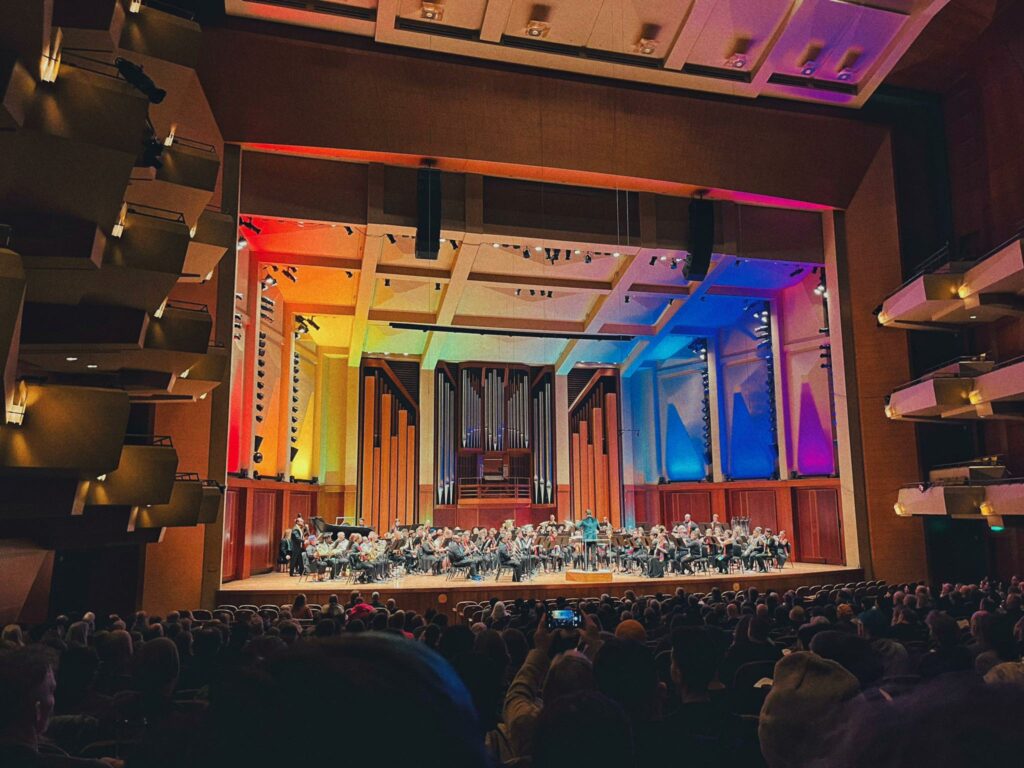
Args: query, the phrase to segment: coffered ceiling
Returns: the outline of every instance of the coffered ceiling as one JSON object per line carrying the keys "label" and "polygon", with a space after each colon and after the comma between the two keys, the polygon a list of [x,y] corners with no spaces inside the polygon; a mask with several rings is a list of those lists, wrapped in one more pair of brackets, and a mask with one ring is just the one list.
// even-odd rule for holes
{"label": "coffered ceiling", "polygon": [[925,27],[950,0],[549,0],[543,3],[512,0],[224,0],[228,14],[371,37],[380,43],[553,70],[753,98],[760,96],[859,107],[884,80]]}

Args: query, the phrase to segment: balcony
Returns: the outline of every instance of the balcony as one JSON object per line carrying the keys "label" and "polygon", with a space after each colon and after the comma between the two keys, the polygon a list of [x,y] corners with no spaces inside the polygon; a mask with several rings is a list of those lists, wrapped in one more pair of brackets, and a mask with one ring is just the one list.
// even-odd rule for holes
{"label": "balcony", "polygon": [[132,402],[158,403],[163,402],[192,402],[206,399],[213,390],[222,383],[227,369],[230,353],[225,347],[212,345],[200,359],[188,369],[178,374],[134,371],[122,371],[116,384],[129,392]]}
{"label": "balcony", "polygon": [[1008,477],[1005,468],[994,459],[989,458],[963,464],[937,468],[929,473],[929,482],[900,488],[895,510],[898,516],[946,516],[961,519],[983,520],[994,530],[1001,530],[1009,522],[1024,522],[1024,479]]}
{"label": "balcony", "polygon": [[885,410],[887,416],[894,420],[940,421],[944,419],[961,419],[977,417],[970,395],[974,385],[975,378],[993,369],[994,364],[981,357],[971,357],[956,360],[928,373],[924,376],[893,391],[888,397]]}
{"label": "balcony", "polygon": [[87,482],[115,470],[119,464],[128,418],[129,402],[126,394],[119,391],[76,386],[40,385],[25,382],[25,411],[20,425],[0,425],[0,518],[62,516],[80,513],[84,504]]}
{"label": "balcony", "polygon": [[188,229],[179,215],[133,207],[128,209],[120,226],[120,237],[107,236],[97,225],[78,219],[24,214],[13,216],[14,243],[25,259],[28,279],[27,301],[45,304],[96,304],[137,309],[152,313],[157,311],[179,279],[190,243]]}
{"label": "balcony", "polygon": [[0,132],[0,153],[5,171],[0,177],[0,208],[7,210],[41,210],[93,222],[108,230],[117,218],[133,168],[147,134],[147,99],[118,76],[115,68],[101,61],[87,61],[66,52],[54,83],[30,81],[15,99],[9,88],[5,104],[20,103],[22,116],[19,130]]}
{"label": "balcony", "polygon": [[132,205],[142,205],[180,213],[189,228],[198,227],[200,218],[209,204],[216,185],[220,164],[215,146],[176,136],[171,145],[164,148],[161,157],[161,168],[139,167],[134,169],[129,187],[126,193],[126,200]]}
{"label": "balcony", "polygon": [[107,0],[100,2],[77,0],[53,0],[53,24],[60,27],[63,34],[65,47],[97,51],[112,50],[122,34],[126,19],[125,8],[119,0]]}
{"label": "balcony", "polygon": [[[955,330],[962,325],[990,322],[1003,317],[1024,315],[1024,258],[1021,235],[1017,236],[976,262],[947,262],[933,268],[928,266],[885,299],[877,314],[879,324],[886,327],[927,330]],[[942,262],[937,256],[934,263]]]}
{"label": "balcony", "polygon": [[130,14],[121,31],[119,45],[123,50],[158,59],[191,69],[198,65],[201,42],[201,27],[188,15],[177,15],[143,5],[138,13]]}
{"label": "balcony", "polygon": [[139,507],[134,510],[129,526],[129,530],[137,530],[170,527],[190,527],[206,522],[215,522],[223,495],[223,490],[214,483],[200,479],[199,475],[194,473],[177,473],[170,500],[165,504]]}
{"label": "balcony", "polygon": [[201,213],[192,238],[189,244],[181,278],[181,282],[199,282],[209,279],[226,252],[236,246],[237,226],[233,216],[208,208]]}
{"label": "balcony", "polygon": [[117,469],[88,481],[85,502],[85,506],[124,506],[129,507],[166,504],[170,502],[178,464],[178,455],[169,437],[129,435],[122,449]]}
{"label": "balcony", "polygon": [[890,419],[913,421],[945,421],[980,419],[1024,419],[1024,356],[997,365],[983,358],[967,358],[954,362],[894,391],[887,400],[886,414]]}
{"label": "balcony", "polygon": [[200,362],[207,353],[212,324],[212,319],[205,305],[174,301],[166,304],[161,312],[151,315],[136,309],[106,306],[26,304],[22,334],[22,359],[44,370],[76,376],[107,376],[132,372],[152,372],[177,375]]}

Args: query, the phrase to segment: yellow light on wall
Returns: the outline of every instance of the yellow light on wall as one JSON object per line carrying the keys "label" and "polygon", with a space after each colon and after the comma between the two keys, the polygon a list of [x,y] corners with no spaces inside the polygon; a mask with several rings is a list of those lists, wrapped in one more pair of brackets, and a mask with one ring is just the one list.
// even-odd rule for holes
{"label": "yellow light on wall", "polygon": [[890,419],[896,419],[899,415],[895,408],[893,408],[890,404],[886,404],[884,408],[885,415]]}
{"label": "yellow light on wall", "polygon": [[877,321],[880,325],[884,325],[888,324],[891,318],[884,310],[878,313],[877,317]]}
{"label": "yellow light on wall", "polygon": [[971,390],[968,396],[969,402],[973,405],[977,405],[983,402],[984,399],[982,393],[978,390]]}
{"label": "yellow light on wall", "polygon": [[142,5],[142,0],[131,0],[129,7],[129,13],[136,14],[140,12]]}
{"label": "yellow light on wall", "polygon": [[19,427],[23,425],[27,407],[27,387],[24,381],[19,381],[10,403],[7,404],[5,415],[5,423],[10,426],[15,427]]}
{"label": "yellow light on wall", "polygon": [[119,213],[118,221],[113,226],[111,232],[112,237],[116,238],[120,238],[123,234],[126,216],[128,211],[128,207],[126,202],[124,202]]}
{"label": "yellow light on wall", "polygon": [[966,283],[962,284],[956,289],[956,293],[959,298],[964,299],[968,297],[971,293],[970,287]]}
{"label": "yellow light on wall", "polygon": [[40,68],[40,78],[43,82],[52,83],[56,81],[59,72],[61,60],[62,30],[58,27],[53,30],[50,42],[42,54]]}
{"label": "yellow light on wall", "polygon": [[904,517],[908,517],[909,515],[904,504],[901,502],[896,502],[894,505],[894,510],[897,516]]}
{"label": "yellow light on wall", "polygon": [[995,515],[993,506],[989,501],[985,501],[980,504],[979,509],[982,515],[987,517]]}

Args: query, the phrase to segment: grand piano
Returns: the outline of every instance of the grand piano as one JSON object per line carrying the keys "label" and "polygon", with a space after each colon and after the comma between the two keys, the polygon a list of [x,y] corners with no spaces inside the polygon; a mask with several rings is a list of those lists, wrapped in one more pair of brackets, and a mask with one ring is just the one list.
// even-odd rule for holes
{"label": "grand piano", "polygon": [[321,517],[313,516],[310,521],[320,536],[326,533],[331,533],[337,536],[349,537],[353,533],[357,533],[365,537],[373,528],[365,526],[345,525],[332,524],[326,523]]}

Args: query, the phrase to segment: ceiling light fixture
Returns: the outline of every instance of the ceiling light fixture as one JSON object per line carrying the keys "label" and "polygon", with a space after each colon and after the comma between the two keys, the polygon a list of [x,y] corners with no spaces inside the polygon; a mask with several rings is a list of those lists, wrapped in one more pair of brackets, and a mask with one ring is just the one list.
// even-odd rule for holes
{"label": "ceiling light fixture", "polygon": [[424,1],[421,5],[421,18],[432,21],[440,21],[443,19],[444,7],[442,3],[436,2],[428,2]]}
{"label": "ceiling light fixture", "polygon": [[653,55],[656,51],[658,44],[657,40],[641,37],[636,44],[635,49],[638,53],[645,55]]}
{"label": "ceiling light fixture", "polygon": [[535,38],[540,38],[547,37],[550,30],[550,24],[544,21],[533,19],[528,22],[525,31],[527,36]]}

